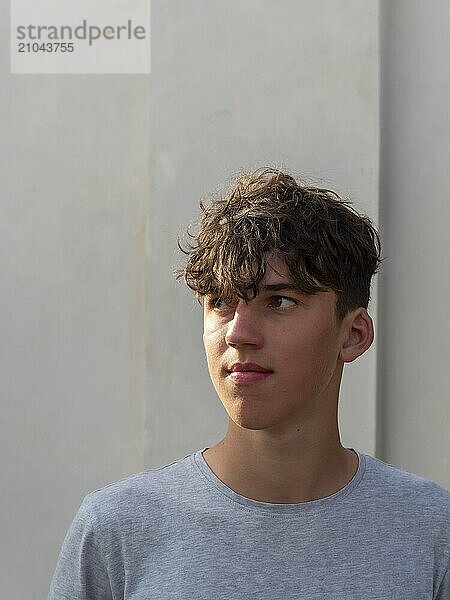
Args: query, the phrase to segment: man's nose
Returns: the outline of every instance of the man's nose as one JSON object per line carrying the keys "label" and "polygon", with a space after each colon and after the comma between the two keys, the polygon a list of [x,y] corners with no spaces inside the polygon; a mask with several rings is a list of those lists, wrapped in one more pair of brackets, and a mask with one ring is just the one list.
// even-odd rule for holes
{"label": "man's nose", "polygon": [[228,322],[225,338],[226,343],[231,346],[239,346],[248,344],[258,346],[262,345],[262,339],[261,324],[258,319],[254,307],[250,304],[246,304],[242,299],[236,307],[234,312],[233,319]]}

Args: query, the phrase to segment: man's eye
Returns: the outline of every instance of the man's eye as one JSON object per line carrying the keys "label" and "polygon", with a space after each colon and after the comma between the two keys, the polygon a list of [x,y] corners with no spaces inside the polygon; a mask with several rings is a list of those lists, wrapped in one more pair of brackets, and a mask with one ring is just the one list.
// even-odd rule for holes
{"label": "man's eye", "polygon": [[230,306],[221,298],[219,297],[210,297],[208,301],[208,307],[211,309],[220,310],[224,310]]}
{"label": "man's eye", "polygon": [[216,298],[211,301],[211,304],[212,308],[219,309],[224,308],[226,305],[222,298]]}
{"label": "man's eye", "polygon": [[278,295],[279,296],[272,296],[270,299],[270,304],[274,306],[276,307],[274,308],[289,308],[298,304],[298,301],[292,298]]}

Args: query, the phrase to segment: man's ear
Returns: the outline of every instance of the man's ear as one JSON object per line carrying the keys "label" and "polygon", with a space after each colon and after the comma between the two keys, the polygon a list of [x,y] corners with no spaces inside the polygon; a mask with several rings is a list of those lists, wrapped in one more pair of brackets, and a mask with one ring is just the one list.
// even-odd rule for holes
{"label": "man's ear", "polygon": [[363,354],[372,344],[374,337],[374,331],[372,319],[365,308],[360,307],[345,317],[345,338],[340,351],[340,357],[343,362],[351,362]]}

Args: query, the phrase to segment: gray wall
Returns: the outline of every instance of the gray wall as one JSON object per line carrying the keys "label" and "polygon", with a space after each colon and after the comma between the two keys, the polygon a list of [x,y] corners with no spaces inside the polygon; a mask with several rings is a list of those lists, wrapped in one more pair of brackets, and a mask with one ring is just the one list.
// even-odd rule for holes
{"label": "gray wall", "polygon": [[145,349],[147,330],[145,288],[148,271],[145,256],[145,227],[149,196],[149,168],[148,141],[149,81],[147,76],[81,75],[9,75],[8,7],[1,3],[0,130],[1,134],[0,303],[1,316],[0,377],[2,415],[0,429],[1,478],[0,599],[44,599],[64,534],[85,493],[143,467],[143,404],[145,380]]}
{"label": "gray wall", "polygon": [[381,133],[380,198],[381,228],[387,260],[380,282],[380,402],[379,445],[381,457],[403,468],[437,481],[450,489],[450,401],[450,267],[448,258],[450,214],[449,152],[450,148],[450,79],[448,63],[449,53],[450,3],[440,0],[424,2],[417,0],[386,1],[381,4]]}
{"label": "gray wall", "polygon": [[150,75],[9,75],[8,5],[0,3],[0,101],[1,269],[1,451],[2,461],[0,598],[44,599],[64,535],[85,493],[144,468],[159,466],[219,440],[226,430],[226,414],[209,380],[202,345],[201,311],[189,291],[170,274],[180,263],[175,236],[198,215],[198,199],[224,187],[238,170],[273,164],[309,181],[334,188],[381,225],[387,259],[369,308],[377,329],[374,346],[361,358],[346,366],[341,396],[340,419],[343,443],[450,486],[448,455],[449,311],[446,299],[450,269],[445,261],[446,226],[450,215],[444,169],[449,148],[447,111],[449,80],[446,69],[448,4],[444,2],[349,0],[234,0],[152,0],[152,71]]}

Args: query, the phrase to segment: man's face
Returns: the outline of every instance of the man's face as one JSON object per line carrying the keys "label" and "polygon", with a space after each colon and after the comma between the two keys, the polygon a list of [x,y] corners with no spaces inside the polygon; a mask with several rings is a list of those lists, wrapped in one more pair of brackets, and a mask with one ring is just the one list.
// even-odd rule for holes
{"label": "man's face", "polygon": [[[239,298],[230,306],[213,296],[204,297],[204,343],[209,371],[214,386],[229,416],[237,424],[247,429],[290,428],[317,411],[328,410],[336,402],[343,365],[338,359],[343,338],[342,329],[336,322],[335,311],[336,294],[332,291],[310,295],[291,289],[280,289],[291,284],[287,267],[282,259],[273,254],[268,260],[265,276],[260,285],[260,293],[247,304]],[[237,366],[235,372],[229,373],[235,363],[255,363],[270,373],[242,373],[242,367]]]}

